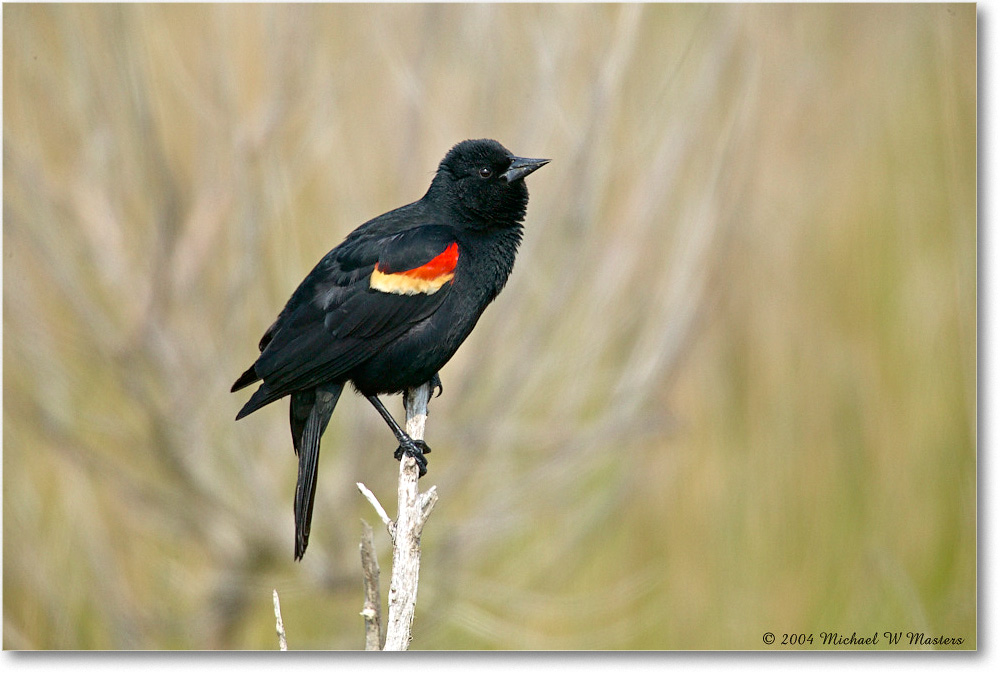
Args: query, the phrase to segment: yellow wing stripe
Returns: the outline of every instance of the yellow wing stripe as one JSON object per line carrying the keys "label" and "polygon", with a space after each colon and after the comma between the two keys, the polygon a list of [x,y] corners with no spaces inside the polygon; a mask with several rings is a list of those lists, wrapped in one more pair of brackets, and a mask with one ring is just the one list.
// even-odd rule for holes
{"label": "yellow wing stripe", "polygon": [[406,295],[413,295],[423,293],[430,295],[441,289],[445,284],[454,278],[454,273],[444,274],[431,279],[419,278],[398,273],[392,274],[383,273],[376,268],[371,275],[370,287],[375,290],[388,293]]}

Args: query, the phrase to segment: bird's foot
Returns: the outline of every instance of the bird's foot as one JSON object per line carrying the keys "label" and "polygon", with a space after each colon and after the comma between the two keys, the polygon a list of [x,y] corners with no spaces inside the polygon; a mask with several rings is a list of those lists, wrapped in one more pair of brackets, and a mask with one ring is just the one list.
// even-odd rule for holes
{"label": "bird's foot", "polygon": [[427,459],[425,455],[431,452],[430,447],[422,440],[417,440],[407,439],[399,445],[394,454],[394,458],[398,460],[402,460],[403,456],[411,456],[415,461],[418,467],[419,473],[419,477],[423,477],[427,472]]}
{"label": "bird's foot", "polygon": [[[443,392],[443,386],[442,382],[438,373],[435,373],[429,382],[431,390],[430,392],[431,397],[439,397]],[[437,392],[436,396],[435,396],[434,392],[436,388]]]}

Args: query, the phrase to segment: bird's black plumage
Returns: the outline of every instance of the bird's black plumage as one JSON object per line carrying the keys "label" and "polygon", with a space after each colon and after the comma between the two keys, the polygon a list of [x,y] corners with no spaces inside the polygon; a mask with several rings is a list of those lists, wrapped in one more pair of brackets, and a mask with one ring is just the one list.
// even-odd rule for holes
{"label": "bird's black plumage", "polygon": [[437,374],[470,333],[487,305],[499,294],[512,270],[529,196],[523,178],[549,161],[516,157],[496,141],[483,139],[460,142],[444,157],[426,194],[417,201],[370,220],[353,231],[306,276],[259,343],[260,357],[232,386],[234,392],[262,380],[260,386],[237,415],[237,420],[280,398],[290,396],[290,427],[300,466],[295,498],[295,557],[300,560],[307,546],[315,492],[320,440],[343,388],[348,382],[369,399],[391,427],[400,445],[395,455],[411,454],[425,473],[427,445],[411,440],[375,396],[396,393],[432,381],[441,386]]}

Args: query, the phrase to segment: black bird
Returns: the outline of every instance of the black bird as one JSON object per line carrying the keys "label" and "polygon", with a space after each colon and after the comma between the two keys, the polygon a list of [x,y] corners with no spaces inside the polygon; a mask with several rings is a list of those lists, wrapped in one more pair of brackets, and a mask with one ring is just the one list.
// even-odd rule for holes
{"label": "black bird", "polygon": [[308,542],[315,492],[320,439],[347,381],[371,402],[392,430],[399,444],[394,457],[414,456],[422,476],[426,471],[427,444],[409,438],[376,396],[395,393],[429,382],[441,392],[439,372],[469,335],[487,305],[501,292],[512,270],[529,196],[523,178],[550,161],[516,157],[495,140],[466,140],[453,147],[442,160],[426,194],[417,201],[374,218],[354,230],[307,275],[259,342],[260,357],[232,386],[233,393],[260,380],[264,381],[236,416],[237,420],[282,397],[290,396],[290,427],[299,466],[294,506],[296,527],[295,558],[301,560]]}

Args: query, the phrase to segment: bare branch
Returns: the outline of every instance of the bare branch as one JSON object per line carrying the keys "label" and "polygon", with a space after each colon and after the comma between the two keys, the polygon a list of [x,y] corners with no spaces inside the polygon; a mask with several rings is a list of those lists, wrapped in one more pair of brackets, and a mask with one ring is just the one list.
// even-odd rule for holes
{"label": "bare branch", "polygon": [[280,611],[280,606],[278,594],[276,588],[273,591],[273,602],[276,621],[276,628],[279,644],[279,650],[283,651],[287,651],[287,646],[286,635]]}
{"label": "bare branch", "polygon": [[[393,540],[393,558],[388,605],[388,616],[383,650],[407,650],[410,641],[418,585],[422,528],[438,499],[436,488],[432,486],[427,492],[420,493],[417,485],[419,474],[416,462],[412,457],[404,455],[400,462],[398,492],[398,515],[396,521],[392,521],[373,493],[362,483],[356,483],[359,490],[372,505],[385,525]],[[361,615],[365,618],[366,650],[379,650],[381,632],[379,571],[373,543],[371,527],[362,519],[363,527],[361,550],[365,592],[365,601]],[[427,404],[430,397],[430,384],[425,384],[417,388],[407,390],[404,399],[406,411],[406,432],[414,440],[422,440],[427,416]]]}
{"label": "bare branch", "polygon": [[[412,457],[404,456],[400,463],[398,494],[398,512],[393,554],[393,564],[389,593],[388,620],[384,650],[407,650],[410,641],[418,586],[420,558],[420,539],[423,526],[437,499],[433,486],[426,494],[420,495],[417,485],[419,475],[416,463]],[[414,441],[423,439],[430,389],[429,383],[405,392],[406,431]]]}
{"label": "bare branch", "polygon": [[374,547],[372,527],[362,519],[363,528],[360,546],[363,574],[365,597],[363,608],[361,612],[365,622],[365,650],[372,651],[381,650],[382,639],[381,624],[380,572]]}

